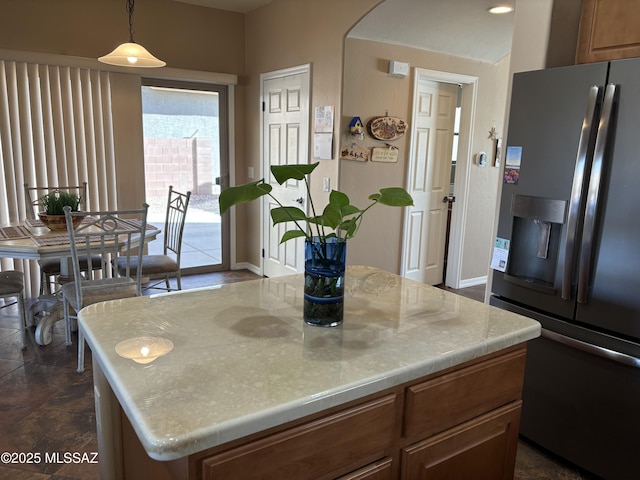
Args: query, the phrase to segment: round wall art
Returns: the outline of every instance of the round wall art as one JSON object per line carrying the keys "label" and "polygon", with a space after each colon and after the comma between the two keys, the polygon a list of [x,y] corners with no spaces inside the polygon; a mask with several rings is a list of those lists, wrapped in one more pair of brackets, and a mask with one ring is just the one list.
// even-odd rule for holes
{"label": "round wall art", "polygon": [[383,116],[381,117],[374,117],[369,121],[367,126],[370,133],[376,139],[387,141],[395,140],[405,134],[407,126],[405,121],[397,117],[387,116]]}

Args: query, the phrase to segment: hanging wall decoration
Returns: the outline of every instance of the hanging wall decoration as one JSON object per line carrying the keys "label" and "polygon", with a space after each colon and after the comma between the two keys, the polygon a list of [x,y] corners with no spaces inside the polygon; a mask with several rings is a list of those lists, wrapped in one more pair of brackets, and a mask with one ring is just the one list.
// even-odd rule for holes
{"label": "hanging wall decoration", "polygon": [[375,117],[370,120],[367,125],[370,134],[375,138],[379,140],[390,141],[395,140],[405,134],[407,126],[406,122],[400,118],[386,115],[387,116]]}
{"label": "hanging wall decoration", "polygon": [[372,149],[371,162],[393,163],[398,163],[399,150],[398,148],[388,144],[386,147],[375,147]]}
{"label": "hanging wall decoration", "polygon": [[333,136],[334,114],[334,106],[319,106],[314,108],[314,146],[313,155],[315,159],[328,160],[333,159]]}
{"label": "hanging wall decoration", "polygon": [[496,127],[492,127],[489,132],[489,138],[494,141],[494,161],[493,165],[496,167],[500,167],[500,163],[502,148],[502,138],[500,138],[499,134],[495,128]]}
{"label": "hanging wall decoration", "polygon": [[356,116],[357,117],[353,117],[349,125],[350,132],[351,136],[356,138],[360,140],[364,140],[364,125],[361,120],[360,117]]}
{"label": "hanging wall decoration", "polygon": [[499,168],[500,164],[502,148],[502,138],[497,138],[495,144],[495,149],[494,166]]}
{"label": "hanging wall decoration", "polygon": [[357,161],[364,162],[368,161],[370,156],[370,152],[368,148],[360,148],[354,144],[350,146],[342,147],[340,153],[340,159]]}

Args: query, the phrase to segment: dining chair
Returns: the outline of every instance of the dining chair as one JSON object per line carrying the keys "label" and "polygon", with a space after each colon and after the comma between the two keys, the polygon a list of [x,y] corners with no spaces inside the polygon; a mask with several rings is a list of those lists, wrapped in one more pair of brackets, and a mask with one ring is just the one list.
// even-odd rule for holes
{"label": "dining chair", "polygon": [[[72,212],[69,207],[65,207],[65,215],[70,244],[74,281],[63,285],[61,289],[63,301],[66,341],[67,345],[71,345],[71,334],[72,320],[77,320],[77,312],[89,305],[104,301],[133,297],[141,295],[141,271],[132,276],[130,266],[133,261],[140,263],[143,251],[148,205],[144,204],[141,209],[110,211]],[[78,372],[84,372],[84,337],[78,328]],[[117,268],[112,268],[113,262],[122,259],[125,267],[122,276]],[[83,272],[81,258],[89,259],[89,268]],[[83,217],[82,223],[74,228],[73,217]],[[94,265],[92,259],[99,253],[99,265]]]}
{"label": "dining chair", "polygon": [[22,349],[26,348],[26,318],[24,308],[24,274],[19,271],[10,270],[0,272],[0,298],[5,299],[12,298],[12,297],[16,299],[20,324],[21,343]]}
{"label": "dining chair", "polygon": [[[80,198],[79,210],[85,211],[87,208],[87,182],[83,182],[81,185],[50,187],[30,187],[28,183],[24,183],[26,207],[26,216],[28,220],[36,220],[41,203],[41,198],[47,194],[57,192],[65,192],[76,193]],[[40,295],[47,295],[53,293],[52,285],[55,285],[55,279],[61,274],[60,263],[59,259],[52,258],[46,259],[39,259],[38,263],[41,273]],[[86,258],[83,258],[81,262],[84,271],[86,271],[88,263]],[[92,259],[95,265],[99,265],[96,258]]]}
{"label": "dining chair", "polygon": [[[192,192],[181,193],[173,189],[173,185],[169,187],[164,230],[164,237],[163,254],[143,255],[141,263],[142,267],[142,276],[151,278],[158,281],[145,286],[144,290],[157,289],[169,291],[176,290],[181,290],[181,274],[180,269],[182,242],[187,210]],[[126,264],[124,257],[117,260],[120,273],[123,276]],[[132,275],[136,275],[138,271],[138,264],[135,258],[130,267]],[[170,277],[175,277],[177,288],[172,290],[170,282]],[[159,286],[164,282],[165,287]]]}

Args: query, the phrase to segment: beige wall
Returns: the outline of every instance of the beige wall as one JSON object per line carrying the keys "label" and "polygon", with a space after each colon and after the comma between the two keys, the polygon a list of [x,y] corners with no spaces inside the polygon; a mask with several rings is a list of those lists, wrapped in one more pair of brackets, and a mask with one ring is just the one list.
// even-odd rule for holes
{"label": "beige wall", "polygon": [[[246,161],[238,161],[236,171],[236,182],[241,183],[248,181],[247,166],[253,166],[256,172],[260,172],[260,74],[311,63],[311,113],[316,106],[334,105],[336,109],[335,138],[339,130],[339,115],[342,93],[343,40],[346,34],[379,0],[326,0],[274,0],[273,2],[248,14],[246,24],[247,74],[242,83],[246,88]],[[236,208],[238,225],[238,240],[237,261],[260,265],[260,227],[258,202]],[[335,147],[333,160],[323,160],[314,174],[313,196],[324,204],[328,194],[321,193],[321,177],[329,177],[333,186],[337,185],[338,171],[337,150]]]}
{"label": "beige wall", "polygon": [[[375,73],[383,83],[391,80],[387,97],[382,97],[379,90],[361,99],[354,110],[350,106],[351,92],[347,93],[350,86],[345,80],[344,110],[340,107],[343,100],[342,90],[343,46],[344,38],[353,25],[380,2],[376,0],[358,0],[345,3],[339,0],[319,2],[312,0],[275,0],[270,4],[246,15],[247,75],[240,84],[246,87],[245,132],[246,158],[238,161],[235,174],[238,183],[247,181],[247,166],[253,166],[256,172],[260,171],[259,137],[260,133],[259,116],[255,114],[259,107],[259,74],[309,63],[312,67],[311,106],[336,105],[334,160],[322,162],[315,180],[328,176],[333,184],[349,194],[357,205],[366,206],[366,196],[380,187],[391,185],[404,185],[406,160],[403,155],[398,165],[360,165],[336,160],[337,150],[343,141],[343,131],[352,116],[378,115],[386,111],[408,119],[411,106],[411,97],[408,82],[403,85],[381,73],[386,70],[388,59],[402,60],[423,68],[480,77],[475,129],[471,154],[481,151],[492,152],[489,130],[493,125],[502,135],[505,122],[505,105],[510,76],[508,60],[492,65],[396,46],[377,44],[382,51],[364,53],[365,57],[348,59],[344,79],[355,75],[361,85],[370,87],[372,79],[364,72]],[[495,206],[498,194],[500,179],[499,169],[472,165],[470,173],[469,210],[466,219],[461,276],[463,280],[487,276]],[[367,263],[392,271],[400,271],[402,220],[398,211],[379,206],[365,221],[359,235],[351,241],[348,254],[350,263]],[[237,261],[260,265],[259,209],[256,203],[238,208],[238,242]],[[523,52],[524,56],[547,49],[550,17],[537,15],[513,35],[516,43],[530,43],[529,51]],[[553,5],[553,0],[529,0],[528,12],[542,10]],[[317,181],[313,188],[314,197],[322,195]],[[396,142],[406,154],[406,139]],[[532,64],[525,57],[520,64]],[[534,49],[531,39],[538,43]],[[364,103],[366,110],[358,111]]]}
{"label": "beige wall", "polygon": [[[277,0],[246,15],[196,6],[170,0],[137,0],[134,18],[134,38],[173,68],[236,74],[239,79],[235,94],[235,110],[233,114],[235,125],[236,182],[246,182],[247,166],[254,166],[259,173],[259,107],[259,74],[306,63],[312,65],[312,91],[311,106],[334,105],[339,113],[341,97],[343,38],[352,26],[381,0],[328,0],[321,2],[314,0]],[[123,0],[0,0],[0,49],[17,50],[94,58],[105,54],[128,37],[128,23]],[[237,261],[260,265],[259,212],[256,205],[238,207]],[[336,186],[338,172],[337,159],[323,162],[318,177],[329,177]]]}
{"label": "beige wall", "polygon": [[[360,116],[365,123],[372,117],[388,113],[410,122],[412,113],[413,79],[414,67],[479,78],[471,155],[483,150],[489,154],[494,150],[488,131],[495,126],[499,133],[503,125],[508,77],[508,57],[495,65],[433,52],[357,39],[347,38],[345,50],[343,125],[347,125],[353,116]],[[469,158],[469,175],[468,210],[465,227],[466,236],[462,254],[462,280],[485,276],[488,262],[487,242],[492,234],[494,210],[500,170],[491,166],[479,167]],[[348,256],[351,263],[372,265],[393,272],[400,272],[403,224],[402,211],[381,206],[371,211],[363,223],[359,235],[350,242]],[[406,135],[392,143],[400,150],[399,162],[390,164],[342,161],[340,168],[340,186],[358,206],[366,206],[368,195],[385,186],[405,186],[410,136]],[[410,63],[411,75],[403,79],[390,77],[387,73],[389,59]],[[368,148],[382,144],[367,135],[360,145]],[[341,132],[343,145],[352,141]]]}
{"label": "beige wall", "polygon": [[[236,109],[233,113],[235,125],[236,182],[245,182],[248,165],[260,172],[259,77],[263,73],[303,64],[312,65],[311,107],[333,104],[336,108],[334,159],[322,162],[317,178],[330,177],[332,184],[350,192],[360,184],[371,181],[365,190],[369,192],[391,183],[404,184],[404,160],[396,167],[382,167],[376,174],[359,177],[358,169],[371,171],[371,165],[360,168],[348,166],[340,173],[337,151],[342,140],[342,121],[354,114],[350,107],[342,117],[343,43],[347,31],[382,0],[277,0],[246,15],[201,7],[170,0],[137,0],[134,18],[135,39],[174,68],[236,74],[240,78],[235,94]],[[0,0],[0,49],[50,53],[90,58],[95,58],[108,52],[128,37],[128,24],[123,0]],[[551,0],[528,0],[518,5],[514,45],[520,45],[511,62],[528,69],[542,63],[530,60],[548,45]],[[386,207],[380,207],[379,216],[365,219],[364,229],[384,225],[386,234],[378,238],[364,230],[349,251],[358,253],[354,260],[377,264],[384,257],[383,268],[399,271],[399,219],[395,217],[388,227]],[[237,261],[260,265],[259,211],[256,205],[238,207]],[[388,58],[401,59],[400,52],[411,63],[428,69],[472,73],[459,66],[454,58],[430,58],[428,54],[398,47],[384,47],[390,50],[366,67],[379,73]],[[473,168],[470,204],[479,211],[469,216],[484,218],[483,204],[494,194],[490,186],[495,182],[495,170]],[[373,95],[376,115],[388,109],[393,114],[408,117],[410,98],[405,86],[392,83],[393,105],[387,108],[379,95]],[[491,110],[479,119],[472,152],[489,151],[487,134],[494,121],[499,132],[502,115]],[[480,97],[489,102],[501,86],[500,81],[492,85],[484,81],[479,84],[483,91]],[[476,256],[476,243],[470,237],[465,243],[465,258]],[[463,278],[480,275],[475,264],[464,263]],[[497,71],[505,67],[476,65],[484,79],[492,67]],[[142,178],[140,168],[129,181]],[[314,194],[319,190],[319,184],[313,184]],[[141,155],[137,148],[131,155]]]}
{"label": "beige wall", "polygon": [[[128,40],[128,21],[124,0],[0,0],[0,50],[21,51],[94,59],[109,52],[117,45]],[[134,22],[134,38],[173,68],[240,75],[244,72],[244,15],[237,13],[195,6],[171,0],[138,0],[135,5]],[[144,177],[140,96],[126,98],[127,92],[136,92],[140,84],[139,71],[151,76],[162,75],[163,69],[137,69],[136,74],[130,74],[131,70],[121,69],[124,73],[113,76],[113,88],[118,89],[120,102],[114,106],[114,117],[118,119],[115,133],[119,208],[133,208],[144,202]],[[236,133],[235,151],[241,156],[244,150],[243,119],[241,110],[235,113]],[[236,105],[243,105],[242,89],[236,89]],[[95,65],[82,62],[83,67],[102,68],[106,67],[95,60]]]}
{"label": "beige wall", "polygon": [[[95,58],[104,55],[121,43],[128,41],[128,21],[124,0],[0,0],[0,48]],[[149,49],[153,54],[167,62],[168,67],[224,73],[241,73],[244,69],[244,14],[207,8],[169,0],[136,0],[133,20],[135,40]]]}

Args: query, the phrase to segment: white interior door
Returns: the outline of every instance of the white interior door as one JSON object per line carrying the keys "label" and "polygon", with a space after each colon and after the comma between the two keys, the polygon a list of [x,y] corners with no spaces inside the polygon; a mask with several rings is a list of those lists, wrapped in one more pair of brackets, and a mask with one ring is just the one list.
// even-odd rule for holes
{"label": "white interior door", "polygon": [[415,205],[409,209],[405,226],[404,245],[403,251],[404,275],[410,279],[433,285],[440,284],[443,278],[445,241],[447,225],[447,205],[446,198],[449,194],[455,115],[459,86],[454,84],[435,82],[418,75],[414,95],[414,99],[408,187],[409,192],[413,197]]}
{"label": "white interior door", "polygon": [[[306,211],[307,192],[303,181],[290,181],[280,186],[271,175],[270,165],[308,164],[309,153],[309,65],[262,75],[263,123],[263,176],[273,187],[272,193],[284,206],[296,206]],[[263,275],[270,277],[275,277],[304,271],[304,239],[296,239],[280,244],[280,240],[284,232],[293,227],[289,224],[272,225],[269,211],[278,205],[269,197],[263,197],[262,214]]]}

